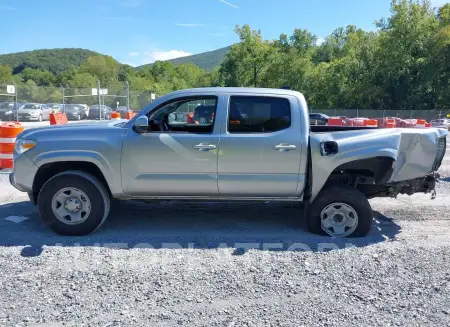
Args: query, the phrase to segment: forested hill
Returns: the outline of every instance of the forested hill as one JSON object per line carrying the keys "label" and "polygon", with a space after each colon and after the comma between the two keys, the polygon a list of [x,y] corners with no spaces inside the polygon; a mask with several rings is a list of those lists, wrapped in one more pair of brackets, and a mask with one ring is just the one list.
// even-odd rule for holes
{"label": "forested hill", "polygon": [[[0,55],[0,65],[5,65],[11,67],[14,74],[19,74],[26,68],[38,69],[51,72],[56,75],[67,70],[71,67],[75,67],[79,66],[86,61],[88,57],[92,56],[101,55],[99,53],[85,49],[73,48],[59,48],[57,49],[45,49]],[[211,71],[220,66],[226,55],[232,47],[230,46],[215,50],[175,59],[168,60],[176,66],[182,64],[191,63],[201,68],[206,71]],[[148,65],[138,66],[137,69],[148,66]]]}
{"label": "forested hill", "polygon": [[60,48],[58,49],[45,49],[7,54],[0,55],[0,65],[5,65],[11,67],[13,71],[13,74],[19,74],[26,68],[40,69],[42,70],[49,71],[56,75],[66,70],[70,67],[75,67],[79,66],[89,58],[87,57],[99,55],[99,53],[85,49],[75,48]]}
{"label": "forested hill", "polygon": [[[182,64],[190,63],[195,65],[201,68],[206,71],[211,71],[220,66],[224,59],[226,55],[230,50],[231,46],[226,47],[211,51],[201,53],[189,56],[168,60],[176,66]],[[137,67],[139,69],[149,65],[145,65]]]}

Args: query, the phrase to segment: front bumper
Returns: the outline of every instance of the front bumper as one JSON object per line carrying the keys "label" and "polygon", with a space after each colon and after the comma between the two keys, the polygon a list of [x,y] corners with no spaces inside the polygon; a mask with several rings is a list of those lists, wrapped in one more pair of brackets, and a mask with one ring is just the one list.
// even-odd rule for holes
{"label": "front bumper", "polygon": [[38,121],[40,115],[20,115],[18,116],[19,120],[20,121]]}
{"label": "front bumper", "polygon": [[34,178],[39,168],[24,154],[20,155],[14,155],[14,167],[13,171],[9,176],[9,181],[11,185],[20,191],[29,193],[32,192],[33,186]]}
{"label": "front bumper", "polygon": [[66,115],[67,119],[72,120],[78,120],[78,117],[80,117],[80,119],[84,116],[81,114],[75,113],[77,114],[70,114],[66,113]]}
{"label": "front bumper", "polygon": [[15,180],[14,174],[13,172],[9,174],[9,181],[12,186],[18,190],[22,192],[26,192],[26,190],[18,185]]}

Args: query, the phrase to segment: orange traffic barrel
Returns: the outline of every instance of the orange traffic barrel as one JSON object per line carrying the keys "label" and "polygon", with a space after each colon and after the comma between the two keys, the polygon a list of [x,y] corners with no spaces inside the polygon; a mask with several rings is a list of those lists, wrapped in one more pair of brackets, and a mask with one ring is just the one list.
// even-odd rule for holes
{"label": "orange traffic barrel", "polygon": [[18,122],[4,122],[0,124],[0,168],[4,169],[5,168],[13,168],[13,156],[15,143],[17,135],[23,131],[24,127]]}
{"label": "orange traffic barrel", "polygon": [[57,125],[66,124],[69,122],[65,113],[51,113],[49,116],[50,125]]}
{"label": "orange traffic barrel", "polygon": [[386,124],[386,128],[395,128],[396,125],[394,121],[393,123],[391,122],[387,122]]}
{"label": "orange traffic barrel", "polygon": [[344,123],[342,118],[338,117],[329,117],[328,121],[328,125],[333,126],[343,126],[343,122]]}
{"label": "orange traffic barrel", "polygon": [[386,121],[385,127],[388,128],[394,128],[396,125],[395,119],[391,118],[387,118]]}
{"label": "orange traffic barrel", "polygon": [[427,127],[426,126],[426,121],[423,119],[417,119],[416,127],[423,128]]}
{"label": "orange traffic barrel", "polygon": [[120,120],[121,118],[121,116],[119,112],[114,111],[114,112],[111,113],[111,119],[114,120]]}
{"label": "orange traffic barrel", "polygon": [[136,115],[136,112],[130,111],[128,111],[126,115],[126,119],[128,120],[132,118]]}
{"label": "orange traffic barrel", "polygon": [[371,127],[376,127],[374,128],[378,127],[378,121],[375,119],[368,119],[364,121],[364,126]]}

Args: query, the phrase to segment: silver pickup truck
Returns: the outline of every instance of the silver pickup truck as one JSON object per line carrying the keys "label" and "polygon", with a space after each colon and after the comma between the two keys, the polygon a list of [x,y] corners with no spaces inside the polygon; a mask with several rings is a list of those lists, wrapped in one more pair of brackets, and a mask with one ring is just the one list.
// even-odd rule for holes
{"label": "silver pickup truck", "polygon": [[373,215],[368,199],[375,197],[395,197],[399,194],[427,193],[434,191],[437,173],[445,153],[447,131],[440,129],[377,129],[354,127],[310,126],[306,101],[301,93],[287,90],[243,88],[204,88],[179,91],[161,97],[128,121],[63,125],[25,130],[17,139],[14,157],[14,169],[10,176],[10,183],[21,191],[28,193],[31,201],[36,205],[43,220],[56,232],[67,235],[83,235],[95,231],[108,217],[111,199],[129,199],[152,200],[169,199],[225,201],[292,201],[304,203],[304,215],[310,232],[337,237],[355,237],[367,235],[371,227]]}

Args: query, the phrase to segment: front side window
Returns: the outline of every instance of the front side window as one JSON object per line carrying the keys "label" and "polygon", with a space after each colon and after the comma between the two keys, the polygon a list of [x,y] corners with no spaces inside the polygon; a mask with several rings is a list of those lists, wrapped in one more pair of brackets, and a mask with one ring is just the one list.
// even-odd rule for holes
{"label": "front side window", "polygon": [[278,131],[289,128],[291,124],[291,112],[289,100],[285,98],[271,97],[237,96],[231,96],[228,111],[228,133],[269,133]]}
{"label": "front side window", "polygon": [[150,113],[149,122],[150,120],[150,130],[153,131],[178,132],[195,132],[212,133],[217,105],[217,97],[206,96],[204,97],[192,97],[173,100],[163,105]]}

